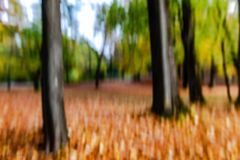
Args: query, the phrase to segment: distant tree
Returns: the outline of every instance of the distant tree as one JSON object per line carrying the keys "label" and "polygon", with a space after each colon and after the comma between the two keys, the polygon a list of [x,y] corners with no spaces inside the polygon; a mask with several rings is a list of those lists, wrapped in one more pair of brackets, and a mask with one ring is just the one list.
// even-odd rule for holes
{"label": "distant tree", "polygon": [[[228,9],[228,2],[224,2],[226,3],[218,3],[217,5],[218,17],[220,17],[220,23],[222,27],[223,31],[222,32],[222,37],[221,47],[222,51],[223,67],[224,77],[227,90],[227,93],[229,102],[231,102],[232,101],[230,89],[230,84],[229,79],[227,74],[226,57],[226,53],[230,52],[231,59],[233,63],[233,67],[234,66],[237,73],[237,77],[238,89],[240,89],[240,71],[239,63],[240,61],[239,59],[240,51],[239,51],[236,53],[234,45],[234,38],[231,33],[231,32],[227,23]],[[240,104],[240,90],[239,91],[238,96],[236,101],[235,103],[238,107]],[[240,25],[240,11],[238,14],[238,22]],[[227,50],[227,46],[229,46],[229,50]],[[224,4],[224,6],[221,6],[221,4]],[[224,44],[228,43],[227,44],[227,45]],[[238,42],[239,43],[240,45],[240,42]]]}
{"label": "distant tree", "polygon": [[41,42],[41,30],[39,25],[35,24],[33,24],[31,28],[26,28],[21,31],[22,53],[23,51],[23,53],[20,60],[23,62],[22,65],[24,68],[28,73],[29,76],[30,74],[30,79],[33,83],[34,90],[37,92],[40,86],[40,62]]}
{"label": "distant tree", "polygon": [[108,26],[107,20],[108,6],[107,8],[106,4],[102,4],[104,5],[98,7],[97,14],[97,20],[95,24],[95,31],[98,32],[102,32],[103,36],[103,40],[102,49],[100,53],[101,54],[98,54],[97,62],[97,66],[95,74],[95,88],[97,89],[99,88],[99,84],[101,73],[101,66],[102,60],[104,56],[106,46],[107,42]]}
{"label": "distant tree", "polygon": [[44,139],[44,143],[46,152],[57,152],[60,148],[65,146],[68,140],[68,134],[67,130],[65,114],[64,110],[63,91],[63,66],[62,47],[62,43],[60,17],[60,0],[42,0],[42,25],[43,30],[42,45],[42,53],[41,57],[42,63],[42,103],[43,117]]}
{"label": "distant tree", "polygon": [[153,90],[153,99],[152,112],[162,115],[168,115],[173,113],[175,109],[181,105],[179,96],[178,91],[177,81],[176,70],[173,53],[171,47],[171,41],[169,27],[169,22],[167,18],[168,16],[168,2],[161,0],[148,0],[149,23],[150,29],[151,50],[152,60],[152,68]]}
{"label": "distant tree", "polygon": [[76,3],[75,4],[71,4],[66,0],[62,0],[61,6],[62,8],[62,18],[65,22],[64,29],[66,37],[64,40],[64,50],[63,54],[64,60],[63,58],[64,65],[64,69],[65,73],[66,83],[70,83],[70,75],[71,71],[73,68],[72,63],[72,59],[73,55],[76,51],[77,43],[77,39],[79,36],[78,31],[79,25],[78,27],[77,13],[79,10],[81,5],[81,1],[76,1]]}
{"label": "distant tree", "polygon": [[210,77],[208,85],[210,89],[211,88],[214,86],[215,82],[215,77],[217,72],[217,68],[214,60],[214,56],[212,54],[211,56],[211,61],[210,72],[210,76],[208,77]]}
{"label": "distant tree", "polygon": [[230,84],[229,79],[227,73],[226,57],[225,54],[226,50],[225,52],[225,45],[224,40],[222,40],[221,47],[222,51],[222,55],[223,63],[222,63],[224,75],[225,82],[227,90],[227,94],[229,102],[230,102],[232,101],[230,89]]}

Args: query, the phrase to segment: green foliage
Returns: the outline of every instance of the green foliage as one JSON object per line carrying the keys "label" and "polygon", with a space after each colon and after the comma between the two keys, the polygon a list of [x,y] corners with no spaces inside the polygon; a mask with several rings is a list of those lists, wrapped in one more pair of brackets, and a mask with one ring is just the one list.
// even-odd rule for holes
{"label": "green foliage", "polygon": [[[125,2],[118,0],[113,0],[110,5],[105,4],[96,7],[97,14],[95,26],[95,33],[102,33],[106,32],[107,41],[107,45],[114,45],[114,51],[111,58],[106,56],[102,65],[101,71],[106,75],[107,70],[110,58],[114,66],[117,70],[117,75],[125,74],[127,76],[133,76],[137,74],[144,75],[148,75],[151,65],[147,4],[147,0],[132,0]],[[237,57],[238,42],[238,15],[236,12],[230,13],[229,8],[230,4],[237,3],[232,0],[191,0],[192,9],[194,14],[195,24],[195,47],[198,65],[203,69],[209,69],[211,65],[211,58],[213,57],[219,75],[223,75],[221,49],[221,42],[224,41],[225,45],[227,68],[229,76],[235,74],[233,59]],[[40,67],[41,29],[40,24],[34,24],[27,28],[23,28],[19,25],[24,18],[23,9],[17,0],[9,0],[9,8],[6,12],[9,17],[16,18],[12,23],[0,23],[0,80],[6,80],[7,68],[11,67],[11,78],[23,80],[31,80],[34,73],[38,71]],[[78,37],[70,36],[65,32],[63,36],[63,46],[64,64],[66,79],[68,78],[70,82],[76,82],[87,79],[93,79],[96,68],[98,54],[89,42],[82,38],[78,42]],[[181,21],[182,11],[181,5],[187,0],[172,0],[168,2],[170,30],[175,58],[177,64],[183,64],[184,52],[181,35]],[[65,6],[66,17],[68,15],[72,21],[76,20],[76,13],[78,6],[69,6]],[[68,22],[65,30],[71,29],[72,35],[76,29],[73,22]],[[20,35],[20,45],[15,38]],[[226,27],[223,26],[224,22],[226,22]],[[72,7],[74,11],[68,10]]]}
{"label": "green foliage", "polygon": [[148,20],[147,7],[146,0],[133,0],[124,6],[119,2],[115,0],[111,5],[109,11],[108,15],[115,15],[113,16],[109,16],[109,21],[112,31],[120,31],[120,35],[117,40],[116,46],[116,50],[114,55],[113,60],[117,67],[120,72],[124,72],[130,75],[141,74],[147,74],[149,69],[150,63],[150,44],[149,35]]}
{"label": "green foliage", "polygon": [[[234,1],[222,0],[200,0],[202,1],[195,0],[191,0],[191,6],[194,14],[195,26],[195,47],[197,58],[197,62],[201,68],[210,69],[212,56],[217,67],[218,72],[221,76],[223,73],[222,64],[221,47],[221,43],[224,39],[226,50],[226,58],[228,74],[233,75],[234,74],[232,57],[232,53],[237,54],[237,40],[238,35],[237,31],[238,25],[238,15],[235,13],[229,13],[229,4]],[[174,47],[174,51],[177,65],[183,63],[184,53],[182,44],[181,39],[181,18],[182,14],[181,5],[186,0],[174,0],[169,2],[169,6],[171,21],[171,30],[173,41]],[[223,23],[226,19],[227,28],[229,29],[229,34],[224,30]]]}

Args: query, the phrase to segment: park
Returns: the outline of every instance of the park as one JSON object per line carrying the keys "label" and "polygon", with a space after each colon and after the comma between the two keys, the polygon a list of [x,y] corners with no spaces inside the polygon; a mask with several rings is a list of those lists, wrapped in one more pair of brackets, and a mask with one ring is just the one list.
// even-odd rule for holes
{"label": "park", "polygon": [[71,160],[96,159],[128,159],[133,160],[144,159],[240,159],[240,153],[240,40],[240,0],[125,0],[102,0],[98,1],[90,0],[1,0],[0,5],[0,159],[7,160],[17,159],[42,160],[48,159]]}

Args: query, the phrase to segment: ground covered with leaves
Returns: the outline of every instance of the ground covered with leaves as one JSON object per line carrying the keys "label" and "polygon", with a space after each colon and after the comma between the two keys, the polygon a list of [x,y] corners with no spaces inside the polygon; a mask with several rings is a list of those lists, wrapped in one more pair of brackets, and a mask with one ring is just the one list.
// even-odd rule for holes
{"label": "ground covered with leaves", "polygon": [[[204,93],[207,98],[207,104],[203,106],[192,106],[188,114],[182,114],[177,118],[164,119],[156,116],[150,113],[149,109],[151,105],[151,86],[139,84],[105,83],[98,92],[96,91],[91,84],[68,86],[65,90],[65,107],[70,138],[68,146],[61,151],[58,155],[53,156],[46,156],[39,146],[42,141],[42,137],[41,128],[42,124],[41,101],[40,93],[33,92],[30,88],[15,88],[10,92],[0,89],[0,159],[12,160],[17,159],[68,159],[72,160],[83,159],[180,159],[237,159],[240,155],[240,111],[233,106],[228,104],[227,101],[224,87],[217,87],[212,90],[205,88]],[[187,91],[181,91],[182,98],[186,101]],[[234,96],[237,90],[233,88]]]}

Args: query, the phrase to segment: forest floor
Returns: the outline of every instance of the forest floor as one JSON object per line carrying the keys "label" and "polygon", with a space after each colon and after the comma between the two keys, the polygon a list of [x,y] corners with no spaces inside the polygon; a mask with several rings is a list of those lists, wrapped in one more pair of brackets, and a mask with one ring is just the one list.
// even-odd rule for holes
{"label": "forest floor", "polygon": [[[149,112],[151,104],[151,86],[146,84],[137,84],[114,82],[116,83],[104,83],[99,91],[95,90],[92,84],[76,85],[72,85],[65,88],[65,108],[67,119],[70,140],[68,145],[57,157],[45,156],[43,151],[39,150],[39,145],[42,140],[41,128],[42,124],[41,101],[41,94],[33,91],[28,87],[13,88],[10,93],[1,88],[0,92],[0,159],[12,160],[17,159],[21,160],[28,159],[68,159],[72,160],[79,159],[141,159],[180,159],[184,160],[189,159],[237,159],[240,155],[240,111],[233,106],[227,103],[226,89],[222,86],[218,86],[211,90],[204,86],[204,92],[207,102],[204,106],[192,105],[190,113],[179,117],[178,119],[174,118],[166,119],[157,117]],[[181,90],[181,95],[186,103],[187,101],[187,91]],[[236,87],[232,87],[232,93],[235,98],[237,91]]]}

